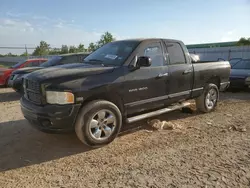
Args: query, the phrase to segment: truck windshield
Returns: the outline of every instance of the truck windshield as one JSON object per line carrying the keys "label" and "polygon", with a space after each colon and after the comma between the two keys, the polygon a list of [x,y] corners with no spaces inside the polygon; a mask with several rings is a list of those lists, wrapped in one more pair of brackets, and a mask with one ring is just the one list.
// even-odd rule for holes
{"label": "truck windshield", "polygon": [[58,65],[60,61],[62,58],[61,56],[56,56],[54,57],[53,57],[49,60],[41,64],[40,67],[49,67],[53,66]]}
{"label": "truck windshield", "polygon": [[20,66],[27,61],[25,60],[21,60],[23,61],[20,61],[16,64],[10,67],[13,68],[14,68],[14,69],[19,67]]}
{"label": "truck windshield", "polygon": [[115,42],[112,42],[105,45],[101,47],[92,53],[84,59],[84,63],[95,64],[101,64],[105,66],[111,65],[114,66],[118,66],[124,63],[125,61],[138,45],[139,45],[140,41],[119,41]]}

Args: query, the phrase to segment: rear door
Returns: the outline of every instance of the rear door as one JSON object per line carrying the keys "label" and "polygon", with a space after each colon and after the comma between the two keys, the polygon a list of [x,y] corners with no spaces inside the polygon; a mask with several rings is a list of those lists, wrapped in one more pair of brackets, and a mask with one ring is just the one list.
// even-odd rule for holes
{"label": "rear door", "polygon": [[163,44],[160,40],[158,41],[149,41],[141,43],[137,55],[138,57],[143,56],[147,56],[152,59],[152,63],[150,67],[140,67],[140,69],[133,71],[127,70],[127,74],[125,71],[125,79],[126,81],[124,85],[124,102],[126,107],[129,114],[136,112],[157,108],[163,105],[163,102],[167,97],[166,89],[167,85],[168,73],[168,68],[166,65],[166,60],[164,57],[163,48]]}
{"label": "rear door", "polygon": [[187,56],[185,56],[184,50],[181,43],[164,41],[166,46],[168,57],[169,63],[168,61],[169,73],[169,83],[168,92],[170,100],[169,102],[176,102],[182,99],[187,99],[190,95],[193,84],[193,67],[191,62],[190,59],[187,59]]}

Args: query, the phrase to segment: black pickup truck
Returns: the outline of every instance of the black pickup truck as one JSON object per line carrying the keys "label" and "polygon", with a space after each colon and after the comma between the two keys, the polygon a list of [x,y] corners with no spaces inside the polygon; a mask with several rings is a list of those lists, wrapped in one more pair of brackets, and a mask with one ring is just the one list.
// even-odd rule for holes
{"label": "black pickup truck", "polygon": [[23,82],[24,91],[24,95],[21,99],[21,108],[24,116],[30,123],[43,132],[60,132],[75,131],[79,139],[85,144],[92,147],[99,147],[113,141],[121,129],[122,124],[126,123],[130,123],[165,113],[174,110],[182,108],[190,104],[186,101],[192,99],[196,99],[197,109],[203,112],[210,112],[215,108],[219,97],[219,90],[223,90],[227,88],[229,84],[230,66],[229,62],[192,62],[191,58],[185,45],[181,41],[166,39],[132,39],[111,42],[99,48],[84,59],[84,63],[65,65],[58,67],[53,67],[33,72],[26,76]]}
{"label": "black pickup truck", "polygon": [[50,67],[55,66],[63,65],[73,63],[82,63],[84,59],[89,53],[84,52],[81,52],[77,53],[63,54],[54,56],[47,61],[43,63],[38,66],[35,66],[23,68],[17,70],[12,73],[8,82],[8,86],[13,88],[16,92],[23,93],[22,80],[23,77],[28,74],[37,70],[39,70]]}

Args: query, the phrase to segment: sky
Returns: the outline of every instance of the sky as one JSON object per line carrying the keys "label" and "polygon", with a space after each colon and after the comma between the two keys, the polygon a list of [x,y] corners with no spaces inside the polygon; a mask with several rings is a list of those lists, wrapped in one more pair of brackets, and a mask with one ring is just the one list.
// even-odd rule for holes
{"label": "sky", "polygon": [[[0,47],[6,46],[21,47],[34,47],[38,45],[41,40],[48,42],[51,47],[61,47],[62,44],[71,45],[77,45],[82,42],[86,48],[90,42],[96,42],[104,32],[108,31],[114,35],[116,39],[139,38],[155,37],[168,38],[181,40],[186,44],[233,41],[237,40],[241,37],[250,37],[250,0],[211,0],[207,1],[203,0],[104,0],[72,0],[68,1],[64,0],[1,0],[0,7]],[[4,53],[8,51],[15,53],[22,53],[24,50],[6,50],[0,49],[0,53]]]}

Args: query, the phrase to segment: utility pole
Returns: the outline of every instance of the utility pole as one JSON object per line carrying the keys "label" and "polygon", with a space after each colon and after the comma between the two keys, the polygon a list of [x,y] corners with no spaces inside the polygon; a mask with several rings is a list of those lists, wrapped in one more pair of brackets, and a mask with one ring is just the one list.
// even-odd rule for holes
{"label": "utility pole", "polygon": [[28,58],[29,55],[28,54],[27,48],[25,43],[25,49],[27,60]]}

